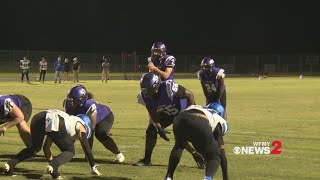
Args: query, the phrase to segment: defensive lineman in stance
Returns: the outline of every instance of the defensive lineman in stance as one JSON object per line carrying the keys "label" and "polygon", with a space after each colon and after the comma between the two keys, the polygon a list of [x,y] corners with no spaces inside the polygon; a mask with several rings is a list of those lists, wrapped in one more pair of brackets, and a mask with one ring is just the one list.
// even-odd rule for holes
{"label": "defensive lineman in stance", "polygon": [[173,130],[175,138],[175,144],[171,152],[169,160],[169,164],[167,172],[165,179],[169,180],[173,179],[174,172],[181,158],[182,153],[185,148],[186,142],[191,142],[194,147],[198,152],[202,154],[206,162],[205,175],[205,180],[211,180],[215,174],[219,166],[220,162],[220,150],[218,146],[218,142],[215,140],[213,131],[220,130],[222,135],[226,134],[228,130],[228,125],[226,121],[220,116],[214,110],[195,105],[192,105],[177,115],[173,123]]}
{"label": "defensive lineman in stance", "polygon": [[[134,164],[134,166],[147,166],[151,165],[151,158],[152,152],[156,144],[157,140],[157,132],[164,139],[168,141],[169,140],[164,129],[172,124],[174,118],[180,111],[185,109],[186,107],[195,103],[193,94],[188,90],[182,86],[177,84],[173,80],[161,81],[160,77],[152,72],[150,72],[143,75],[141,79],[140,84],[141,90],[138,95],[138,102],[146,107],[150,117],[150,122],[148,127],[146,133],[145,157],[141,160]],[[202,156],[197,152],[186,142],[186,149],[191,153],[197,164],[199,168],[202,168],[204,164]]]}
{"label": "defensive lineman in stance", "polygon": [[[87,138],[91,137],[91,123],[87,115],[83,115],[75,116],[71,116],[64,112],[59,110],[53,109],[48,110],[40,112],[33,117],[31,123],[31,132],[32,142],[31,146],[20,151],[17,155],[4,165],[3,169],[6,175],[13,175],[14,167],[19,163],[33,156],[40,151],[44,140],[45,135],[47,135],[47,139],[44,145],[44,152],[47,159],[49,163],[46,170],[51,175],[53,179],[62,179],[58,171],[59,166],[60,166],[71,160],[74,156],[74,139],[79,139],[81,143],[83,149],[88,160],[90,165],[92,174],[101,175],[97,168],[97,165],[95,165],[93,156]],[[52,158],[50,150],[51,140],[62,151],[56,158]]]}

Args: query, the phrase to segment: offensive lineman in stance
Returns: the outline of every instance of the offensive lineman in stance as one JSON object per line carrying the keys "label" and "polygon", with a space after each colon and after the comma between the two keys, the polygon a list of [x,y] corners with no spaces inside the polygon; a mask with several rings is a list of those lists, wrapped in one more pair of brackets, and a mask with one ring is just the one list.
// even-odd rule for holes
{"label": "offensive lineman in stance", "polygon": [[219,166],[220,162],[220,150],[218,146],[218,142],[214,139],[214,131],[220,131],[222,135],[226,134],[228,130],[228,125],[226,121],[220,116],[214,110],[195,105],[191,105],[186,109],[178,114],[175,118],[173,125],[173,130],[175,138],[175,144],[172,150],[170,155],[168,169],[164,180],[172,180],[173,178],[174,172],[181,158],[181,156],[187,142],[191,142],[197,151],[202,154],[204,158],[206,163],[205,174],[205,180],[212,180],[212,178],[215,174]]}
{"label": "offensive lineman in stance", "polygon": [[[48,110],[40,112],[33,117],[31,123],[31,130],[32,144],[28,147],[19,152],[17,155],[8,162],[4,164],[3,170],[6,175],[13,175],[15,166],[19,163],[33,156],[40,151],[44,140],[45,135],[47,135],[47,138],[44,144],[44,148],[43,149],[46,157],[49,163],[47,166],[46,171],[51,175],[53,179],[62,179],[58,171],[59,166],[60,166],[71,160],[74,156],[75,151],[74,148],[74,140],[79,139],[84,152],[89,162],[91,169],[91,174],[101,175],[97,168],[97,165],[95,165],[93,156],[87,138],[90,138],[91,134],[91,123],[87,115],[82,114],[78,116],[71,116],[64,112],[59,110],[53,109]],[[57,145],[61,152],[58,156],[54,158],[51,156],[50,147],[52,142]]]}
{"label": "offensive lineman in stance", "polygon": [[[169,140],[164,129],[173,123],[173,119],[179,112],[185,108],[190,105],[195,104],[193,94],[187,89],[171,80],[161,81],[160,77],[153,72],[149,72],[144,74],[141,79],[140,84],[141,90],[138,95],[138,102],[146,107],[148,111],[150,118],[149,126],[146,131],[146,136],[145,157],[141,160],[134,164],[134,166],[151,166],[151,155],[157,141],[157,132],[164,139],[169,142]],[[202,156],[197,152],[187,143],[186,144],[187,151],[191,153],[197,164],[199,168],[203,168],[204,164]]]}

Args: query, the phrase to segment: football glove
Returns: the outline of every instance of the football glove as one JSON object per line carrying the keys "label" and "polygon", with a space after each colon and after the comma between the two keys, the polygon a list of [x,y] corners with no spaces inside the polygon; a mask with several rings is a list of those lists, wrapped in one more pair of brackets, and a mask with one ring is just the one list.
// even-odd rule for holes
{"label": "football glove", "polygon": [[169,133],[167,134],[171,133],[161,128],[160,129],[159,127],[158,132],[160,136],[160,137],[167,141],[170,141],[166,134]]}
{"label": "football glove", "polygon": [[98,166],[100,165],[94,165],[91,169],[91,174],[99,176],[103,175],[98,171]]}
{"label": "football glove", "polygon": [[196,162],[197,165],[199,169],[204,169],[205,167],[205,161],[203,157],[199,152],[195,151],[192,153],[192,155],[193,157]]}

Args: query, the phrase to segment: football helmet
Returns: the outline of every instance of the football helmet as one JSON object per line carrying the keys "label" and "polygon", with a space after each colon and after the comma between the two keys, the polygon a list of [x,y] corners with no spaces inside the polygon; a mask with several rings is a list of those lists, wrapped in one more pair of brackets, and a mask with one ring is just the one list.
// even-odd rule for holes
{"label": "football helmet", "polygon": [[151,97],[155,96],[158,92],[159,88],[161,84],[161,80],[160,77],[152,72],[148,72],[150,73],[145,73],[142,77],[140,81],[140,87],[142,92],[146,95],[150,97]]}
{"label": "football helmet", "polygon": [[156,57],[160,57],[160,58],[166,55],[166,47],[164,43],[162,42],[155,42],[152,46],[151,51],[151,55]]}
{"label": "football helmet", "polygon": [[206,73],[209,74],[211,74],[212,70],[212,67],[214,67],[214,60],[210,57],[207,57],[203,58],[200,65],[202,70]]}
{"label": "football helmet", "polygon": [[220,103],[215,102],[213,103],[209,103],[206,107],[210,109],[212,109],[218,113],[216,114],[218,114],[222,117],[224,118],[225,116],[225,111],[223,107]]}
{"label": "football helmet", "polygon": [[88,93],[86,89],[83,85],[76,85],[71,88],[67,95],[67,100],[66,104],[70,106],[76,107],[79,106],[83,106],[88,98]]}
{"label": "football helmet", "polygon": [[76,116],[80,118],[83,120],[85,128],[86,128],[87,139],[88,139],[90,138],[92,133],[91,126],[91,121],[89,117],[85,114],[80,114]]}

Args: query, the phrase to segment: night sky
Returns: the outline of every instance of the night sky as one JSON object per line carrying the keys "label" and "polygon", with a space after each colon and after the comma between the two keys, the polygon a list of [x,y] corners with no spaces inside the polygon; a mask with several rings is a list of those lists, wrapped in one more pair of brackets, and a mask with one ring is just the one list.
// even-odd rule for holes
{"label": "night sky", "polygon": [[20,1],[13,0],[6,2],[2,2],[0,7],[1,33],[0,49],[32,50],[49,51],[102,52],[117,53],[123,51],[143,53],[149,53],[153,41],[164,41],[169,51],[175,53],[299,53],[320,53],[320,1],[302,0],[249,0],[220,0],[198,1],[190,0],[186,1],[160,0],[156,1],[150,0],[120,0],[116,1],[104,0],[63,0]]}

